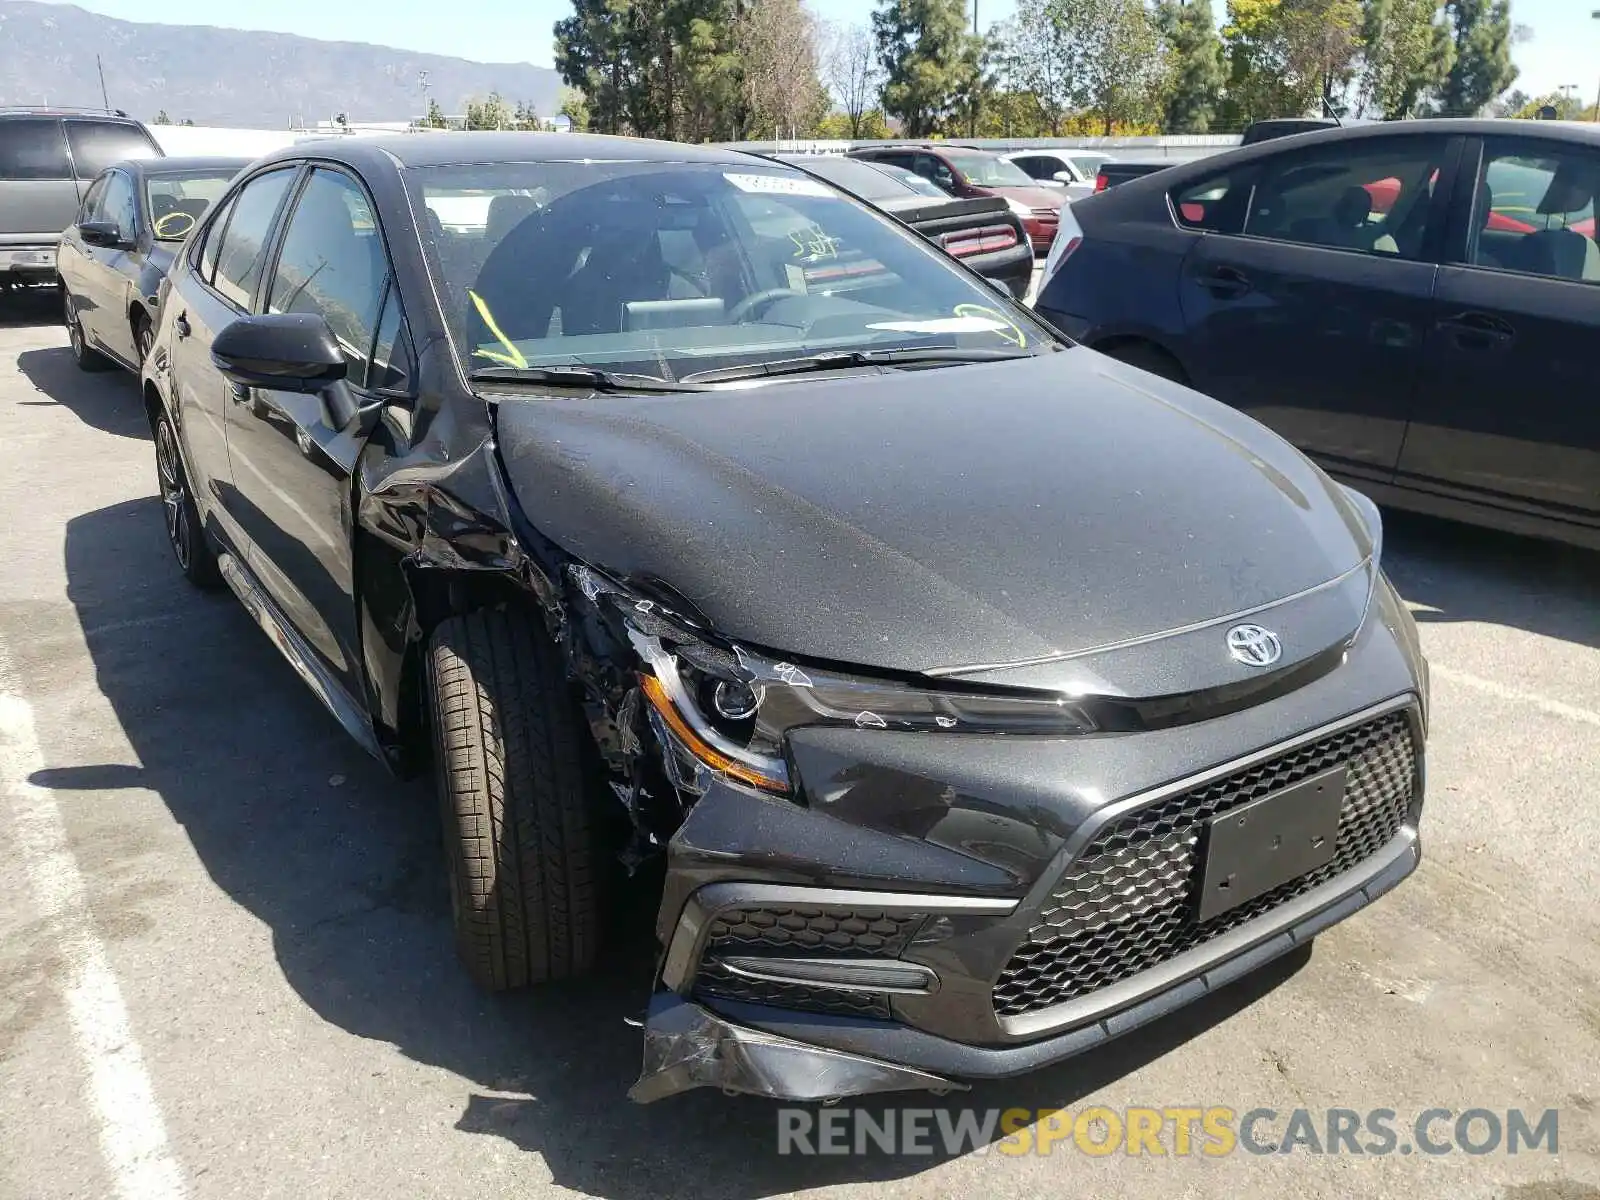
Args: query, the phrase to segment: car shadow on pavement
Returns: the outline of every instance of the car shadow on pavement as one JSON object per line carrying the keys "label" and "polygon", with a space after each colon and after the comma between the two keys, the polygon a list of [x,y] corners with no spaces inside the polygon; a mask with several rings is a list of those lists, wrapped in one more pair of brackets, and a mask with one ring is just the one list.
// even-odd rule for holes
{"label": "car shadow on pavement", "polygon": [[[917,1174],[950,1157],[942,1147],[925,1156],[780,1157],[775,1102],[702,1090],[638,1108],[624,1096],[640,1068],[641,1037],[628,1020],[642,1014],[651,978],[653,895],[648,883],[621,891],[605,958],[589,979],[495,998],[477,991],[454,961],[439,828],[430,786],[396,781],[350,742],[230,596],[198,593],[182,581],[168,551],[158,502],[148,497],[75,517],[66,528],[68,592],[92,658],[97,686],[113,707],[138,765],[87,763],[41,769],[30,782],[48,788],[106,793],[137,786],[160,795],[217,887],[270,928],[279,968],[295,995],[326,1022],[468,1081],[471,1093],[455,1126],[540,1155],[556,1184],[610,1200],[653,1200],[664,1192],[746,1200],[840,1182],[895,1179]],[[938,1099],[919,1093],[873,1098],[867,1108],[1061,1108],[1186,1042],[1256,1000],[1305,964],[1309,949],[1095,1052],[1039,1073]]]}
{"label": "car shadow on pavement", "polygon": [[1385,510],[1384,567],[1404,599],[1420,607],[1413,611],[1418,623],[1479,622],[1517,628],[1550,638],[1600,648],[1600,553],[1561,543],[1509,534],[1434,517]]}
{"label": "car shadow on pavement", "polygon": [[125,371],[86,372],[77,367],[69,348],[62,346],[22,351],[17,357],[18,370],[41,393],[38,398],[21,399],[15,403],[25,406],[39,405],[65,407],[89,426],[118,436],[148,440],[152,434],[140,397],[139,383],[132,374]]}

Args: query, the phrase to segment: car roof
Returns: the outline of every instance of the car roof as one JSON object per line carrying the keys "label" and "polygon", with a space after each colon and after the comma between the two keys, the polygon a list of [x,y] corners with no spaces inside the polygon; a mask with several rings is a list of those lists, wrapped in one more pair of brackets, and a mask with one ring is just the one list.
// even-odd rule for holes
{"label": "car roof", "polygon": [[1301,146],[1346,140],[1360,140],[1423,133],[1436,133],[1458,136],[1516,136],[1555,137],[1559,140],[1600,144],[1600,127],[1592,123],[1538,121],[1510,118],[1426,118],[1397,121],[1352,123],[1341,126],[1332,126],[1261,143],[1259,148],[1269,154],[1291,145]]}
{"label": "car roof", "polygon": [[0,106],[0,120],[28,118],[68,118],[97,121],[109,124],[142,125],[137,119],[120,110],[95,109],[66,106]]}
{"label": "car roof", "polygon": [[340,162],[358,169],[386,160],[402,168],[501,163],[571,161],[698,163],[750,167],[751,157],[737,151],[665,141],[601,135],[520,132],[432,131],[378,136],[336,135],[302,141],[266,155],[262,161],[296,160],[310,157]]}
{"label": "car roof", "polygon": [[239,171],[255,160],[247,157],[221,156],[184,156],[141,159],[128,159],[112,164],[112,168],[122,169],[139,175],[152,176],[173,175],[225,170]]}
{"label": "car roof", "polygon": [[1153,192],[1163,192],[1182,183],[1314,146],[1431,134],[1449,136],[1503,137],[1514,136],[1592,146],[1600,145],[1600,128],[1591,123],[1547,122],[1505,118],[1429,118],[1331,127],[1269,139],[1195,159],[1170,161],[1163,169],[1131,180],[1093,198],[1115,197],[1117,203],[1127,203]]}

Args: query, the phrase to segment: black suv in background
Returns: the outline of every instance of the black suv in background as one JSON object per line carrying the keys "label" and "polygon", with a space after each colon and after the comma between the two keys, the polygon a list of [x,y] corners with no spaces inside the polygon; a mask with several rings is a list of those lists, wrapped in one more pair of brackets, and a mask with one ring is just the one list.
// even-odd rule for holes
{"label": "black suv in background", "polygon": [[17,284],[55,281],[57,244],[63,230],[75,221],[88,185],[104,170],[118,160],[160,157],[163,152],[142,124],[119,111],[52,108],[0,108],[0,291]]}
{"label": "black suv in background", "polygon": [[1253,415],[1377,501],[1600,548],[1600,376],[1593,350],[1600,325],[1600,249],[1594,224],[1600,183],[1600,127],[1527,121],[1449,119],[1375,124],[1299,134],[1175,167],[1073,205],[1076,230],[1042,284],[1037,309],[1061,330],[1094,348],[1191,386]]}

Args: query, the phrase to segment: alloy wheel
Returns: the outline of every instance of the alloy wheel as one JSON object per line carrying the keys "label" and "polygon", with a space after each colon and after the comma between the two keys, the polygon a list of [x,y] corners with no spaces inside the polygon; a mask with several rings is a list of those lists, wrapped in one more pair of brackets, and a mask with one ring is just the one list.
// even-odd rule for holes
{"label": "alloy wheel", "polygon": [[70,294],[64,293],[64,317],[71,347],[75,356],[81,359],[85,352],[84,338],[80,322],[74,310],[71,299]]}
{"label": "alloy wheel", "polygon": [[187,571],[190,564],[193,535],[189,517],[189,498],[181,464],[170,424],[166,419],[161,419],[157,432],[156,453],[159,481],[169,541],[180,567]]}

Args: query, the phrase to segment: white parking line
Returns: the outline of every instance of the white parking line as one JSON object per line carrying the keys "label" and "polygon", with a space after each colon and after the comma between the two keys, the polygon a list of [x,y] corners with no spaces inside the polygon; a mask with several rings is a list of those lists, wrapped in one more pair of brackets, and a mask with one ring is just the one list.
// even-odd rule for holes
{"label": "white parking line", "polygon": [[165,1129],[119,987],[90,913],[83,878],[68,842],[63,816],[51,792],[28,781],[44,764],[30,705],[22,698],[4,648],[0,644],[0,788],[5,792],[18,850],[37,906],[65,968],[61,987],[76,1045],[88,1075],[88,1088],[98,1126],[99,1144],[117,1196],[125,1200],[177,1200],[188,1194],[182,1173],[169,1151]]}
{"label": "white parking line", "polygon": [[1600,727],[1600,713],[1563,702],[1505,686],[1494,681],[1444,666],[1430,659],[1430,672],[1432,677],[1471,687],[1502,699],[1533,708],[1552,715]]}

